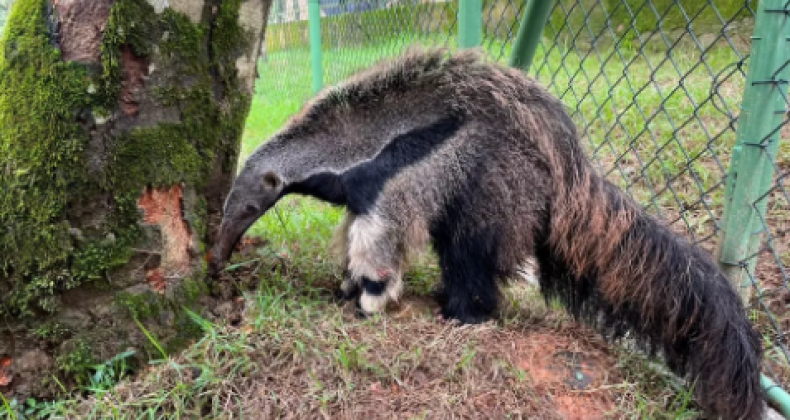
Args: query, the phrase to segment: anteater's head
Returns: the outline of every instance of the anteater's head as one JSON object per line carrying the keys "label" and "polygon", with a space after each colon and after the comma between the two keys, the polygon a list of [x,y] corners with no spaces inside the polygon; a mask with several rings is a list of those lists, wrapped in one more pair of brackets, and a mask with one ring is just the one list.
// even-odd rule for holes
{"label": "anteater's head", "polygon": [[248,163],[235,180],[230,193],[226,200],[223,211],[223,218],[219,229],[219,233],[214,246],[209,254],[209,277],[215,277],[228,261],[234,249],[243,235],[255,221],[265,214],[280,198],[283,194],[284,184],[282,177],[274,171],[264,171]]}

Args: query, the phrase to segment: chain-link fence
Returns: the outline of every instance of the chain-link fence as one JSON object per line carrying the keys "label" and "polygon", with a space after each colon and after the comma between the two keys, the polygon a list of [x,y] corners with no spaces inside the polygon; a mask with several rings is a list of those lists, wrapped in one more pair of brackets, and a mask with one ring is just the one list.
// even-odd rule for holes
{"label": "chain-link fence", "polygon": [[[336,82],[382,58],[396,55],[405,48],[413,44],[434,45],[454,43],[456,27],[457,4],[452,2],[409,0],[320,0],[324,82],[330,84]],[[275,0],[272,6],[263,55],[265,64],[260,70],[262,80],[272,77],[279,79],[277,89],[288,92],[296,101],[303,101],[311,95],[308,14],[308,0]]]}
{"label": "chain-link fence", "polygon": [[[786,386],[790,377],[790,361],[786,332],[790,330],[789,241],[790,203],[787,179],[790,168],[790,143],[779,144],[786,124],[787,85],[785,76],[788,57],[765,63],[748,87],[752,90],[764,87],[764,96],[753,99],[771,104],[746,103],[747,69],[758,43],[785,43],[787,34],[778,27],[751,42],[758,2],[742,1],[608,1],[559,1],[545,28],[541,57],[534,62],[533,72],[574,111],[574,116],[601,171],[654,213],[709,251],[716,253],[729,275],[739,283],[767,346],[765,373]],[[766,112],[776,115],[755,130],[740,126],[740,117],[748,106],[754,112]],[[784,18],[786,10],[773,11]],[[508,17],[506,8],[499,16]]]}
{"label": "chain-link fence", "polygon": [[[785,58],[767,64],[749,85],[751,90],[765,85],[766,94],[755,101],[771,101],[767,108],[745,101],[747,68],[757,43],[785,42],[786,33],[778,27],[753,41],[757,1],[559,1],[547,23],[541,56],[533,66],[536,76],[569,105],[602,172],[658,216],[708,250],[717,254],[733,280],[739,282],[767,346],[766,374],[787,386],[790,379],[790,361],[786,332],[790,330],[790,292],[788,288],[790,260],[790,200],[787,179],[790,168],[790,143],[779,144],[784,131],[787,94]],[[739,117],[747,106],[777,115],[754,132],[742,126]],[[776,10],[782,17],[788,12]]]}
{"label": "chain-link fence", "polygon": [[[694,0],[561,0],[554,4],[530,71],[568,105],[601,172],[659,217],[709,251],[715,253],[732,278],[741,284],[752,316],[763,336],[767,349],[765,374],[786,387],[790,384],[790,356],[786,331],[790,331],[790,193],[790,140],[780,144],[780,137],[786,137],[787,56],[777,61],[775,51],[764,51],[775,59],[762,65],[759,76],[756,72],[748,87],[765,86],[751,109],[752,114],[771,114],[768,119],[740,127],[749,103],[743,99],[747,86],[747,71],[757,43],[785,42],[787,35],[779,26],[752,41],[758,9],[758,1]],[[395,55],[411,44],[457,46],[459,1],[406,0],[322,0],[320,4],[322,45],[320,63],[325,84],[331,84],[385,56]],[[274,0],[260,82],[301,103],[311,95],[307,0]],[[509,59],[527,0],[484,0],[482,9],[483,31],[482,45],[495,60]],[[765,12],[765,22],[774,14],[788,17],[788,6]],[[768,109],[758,103],[772,98]]]}

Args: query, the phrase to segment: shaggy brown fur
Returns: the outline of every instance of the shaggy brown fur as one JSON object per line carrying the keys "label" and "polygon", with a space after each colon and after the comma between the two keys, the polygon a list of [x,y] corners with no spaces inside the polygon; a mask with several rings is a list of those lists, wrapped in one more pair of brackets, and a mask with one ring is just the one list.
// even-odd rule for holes
{"label": "shaggy brown fur", "polygon": [[739,297],[709,256],[671,232],[596,173],[584,153],[575,128],[562,103],[522,72],[486,62],[478,52],[466,51],[451,55],[442,50],[414,50],[395,60],[382,63],[323,93],[248,160],[227,201],[220,237],[212,263],[215,269],[223,264],[234,244],[246,228],[286,193],[304,193],[347,207],[351,215],[340,231],[346,242],[341,246],[350,277],[343,289],[362,289],[359,303],[364,312],[377,311],[388,298],[397,299],[407,251],[424,246],[428,237],[440,257],[444,290],[442,314],[466,322],[481,322],[493,314],[499,300],[498,281],[514,278],[520,265],[534,256],[539,264],[541,289],[546,298],[559,298],[572,314],[597,326],[610,339],[628,335],[652,353],[659,353],[676,373],[693,381],[696,398],[705,409],[728,418],[759,418],[764,406],[759,381],[762,350],[759,337],[749,323]]}

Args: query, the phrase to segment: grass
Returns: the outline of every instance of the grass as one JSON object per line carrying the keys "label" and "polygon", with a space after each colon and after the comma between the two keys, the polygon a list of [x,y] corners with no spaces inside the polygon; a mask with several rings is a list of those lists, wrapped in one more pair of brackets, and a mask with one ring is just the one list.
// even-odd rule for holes
{"label": "grass", "polygon": [[[646,363],[637,356],[606,347],[594,334],[539,304],[525,308],[505,307],[500,323],[459,328],[435,322],[431,307],[422,296],[412,294],[402,308],[390,316],[359,321],[349,308],[330,303],[327,297],[328,277],[295,264],[285,267],[262,258],[266,274],[257,277],[257,290],[246,294],[245,322],[234,327],[223,321],[193,317],[204,330],[204,337],[179,354],[155,362],[136,378],[106,390],[39,406],[35,416],[70,419],[205,418],[388,418],[476,417],[482,411],[495,418],[520,417],[555,419],[581,408],[593,412],[655,418],[676,418],[675,411],[691,415],[686,395],[671,388],[663,375],[652,373],[645,384]],[[568,391],[562,382],[572,371],[558,375],[556,359],[536,359],[556,352],[568,348],[590,363],[583,371],[593,379],[589,388],[583,391]],[[514,288],[510,293],[523,295],[515,301],[536,299],[535,290]],[[549,398],[565,398],[554,405]],[[241,276],[251,276],[251,269]]]}
{"label": "grass", "polygon": [[[242,257],[247,263],[228,275],[256,286],[238,300],[245,302],[241,324],[233,325],[221,316],[194,319],[206,334],[179,355],[164,355],[132,380],[100,382],[92,391],[52,403],[5,401],[6,411],[20,418],[38,417],[135,419],[140,418],[347,418],[360,417],[435,418],[439,413],[470,418],[483,412],[498,418],[514,417],[551,418],[598,413],[634,418],[693,418],[696,414],[687,391],[638,355],[604,344],[593,334],[543,304],[533,288],[510,290],[507,307],[498,323],[452,329],[435,321],[427,297],[439,274],[435,263],[430,257],[407,274],[409,294],[404,304],[391,315],[358,321],[346,308],[330,302],[329,292],[339,280],[337,269],[326,261],[325,248],[344,211],[304,197],[288,197],[253,226],[249,234],[267,239],[268,244]],[[721,212],[722,180],[735,136],[726,113],[736,113],[745,81],[742,72],[727,73],[738,57],[730,48],[716,48],[706,53],[701,67],[699,51],[681,47],[668,54],[659,46],[640,54],[635,46],[596,48],[593,53],[555,46],[539,49],[535,67],[538,77],[569,106],[602,170],[640,201],[696,237],[703,238]],[[271,51],[260,67],[261,75],[245,130],[241,160],[274,133],[312,96],[308,50]],[[386,44],[325,51],[327,85],[420,39],[409,35]],[[570,350],[587,363],[582,371],[593,378],[593,387],[580,392],[569,389],[554,356]],[[485,46],[505,60],[511,45],[488,39]],[[709,69],[731,76],[713,80]],[[787,146],[780,153],[781,163],[790,160]],[[157,338],[146,334],[155,346]]]}

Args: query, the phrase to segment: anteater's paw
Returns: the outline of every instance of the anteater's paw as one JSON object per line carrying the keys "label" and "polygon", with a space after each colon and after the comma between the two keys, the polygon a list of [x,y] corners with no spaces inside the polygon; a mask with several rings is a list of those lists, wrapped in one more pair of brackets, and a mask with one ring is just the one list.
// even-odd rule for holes
{"label": "anteater's paw", "polygon": [[354,284],[345,283],[336,289],[333,294],[334,299],[336,303],[341,305],[353,300],[358,300],[361,295],[361,289],[358,285]]}
{"label": "anteater's paw", "polygon": [[458,324],[481,324],[489,321],[492,317],[491,311],[478,308],[450,308],[445,306],[440,309],[438,315],[439,319],[443,322]]}
{"label": "anteater's paw", "polygon": [[359,298],[359,290],[353,291],[346,291],[341,288],[337,288],[333,293],[333,297],[337,304],[345,304],[343,303]]}
{"label": "anteater's paw", "polygon": [[434,314],[436,321],[442,324],[451,324],[460,325],[459,321],[451,318],[447,318],[443,315],[443,311],[441,308],[437,308],[436,310],[435,308]]}
{"label": "anteater's paw", "polygon": [[438,307],[443,307],[447,305],[448,298],[446,292],[441,288],[430,291],[429,296],[432,299],[440,306]]}
{"label": "anteater's paw", "polygon": [[355,308],[354,312],[357,319],[366,319],[370,318],[372,314],[367,313],[362,307],[361,304],[360,299],[356,299],[355,304]]}

